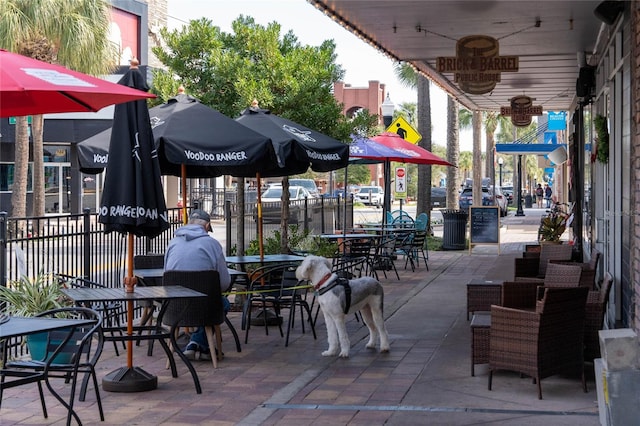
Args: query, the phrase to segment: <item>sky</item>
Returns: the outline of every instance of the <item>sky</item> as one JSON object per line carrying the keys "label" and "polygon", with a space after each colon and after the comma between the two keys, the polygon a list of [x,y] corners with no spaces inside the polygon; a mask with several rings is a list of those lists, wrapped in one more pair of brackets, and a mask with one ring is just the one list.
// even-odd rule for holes
{"label": "sky", "polygon": [[[241,15],[253,17],[258,24],[265,25],[275,21],[281,25],[281,35],[291,30],[302,44],[317,46],[326,40],[333,39],[336,44],[337,62],[345,71],[344,82],[354,87],[367,87],[370,80],[376,80],[386,85],[386,90],[392,102],[397,105],[404,103],[417,103],[417,94],[415,90],[406,87],[396,79],[393,69],[395,62],[352,34],[304,0],[168,0],[168,28],[173,29],[178,28],[192,19],[208,18],[223,31],[231,33],[231,22]],[[432,138],[433,143],[446,146],[446,93],[433,85],[431,92],[433,133]],[[472,150],[471,138],[465,138],[461,131],[460,150]]]}

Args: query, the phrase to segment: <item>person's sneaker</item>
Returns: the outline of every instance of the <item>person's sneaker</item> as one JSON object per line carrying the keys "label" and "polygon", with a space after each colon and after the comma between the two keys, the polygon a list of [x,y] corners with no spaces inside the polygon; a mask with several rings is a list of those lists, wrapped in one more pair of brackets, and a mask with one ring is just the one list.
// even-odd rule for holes
{"label": "person's sneaker", "polygon": [[196,356],[196,352],[198,352],[199,348],[198,344],[194,342],[190,342],[186,347],[184,351],[183,352],[187,359],[191,360],[195,360]]}
{"label": "person's sneaker", "polygon": [[209,349],[207,347],[206,349],[202,348],[201,349],[199,353],[199,360],[204,361],[211,361],[212,359],[211,353]]}

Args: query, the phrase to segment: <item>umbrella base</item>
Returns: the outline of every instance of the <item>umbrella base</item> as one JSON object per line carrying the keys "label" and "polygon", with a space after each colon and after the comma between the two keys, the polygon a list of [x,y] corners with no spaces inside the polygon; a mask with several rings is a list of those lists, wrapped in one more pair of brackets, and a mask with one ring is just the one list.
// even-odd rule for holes
{"label": "umbrella base", "polygon": [[153,390],[157,388],[157,376],[152,375],[138,367],[123,367],[108,374],[103,378],[102,383],[103,390],[111,392],[140,392]]}

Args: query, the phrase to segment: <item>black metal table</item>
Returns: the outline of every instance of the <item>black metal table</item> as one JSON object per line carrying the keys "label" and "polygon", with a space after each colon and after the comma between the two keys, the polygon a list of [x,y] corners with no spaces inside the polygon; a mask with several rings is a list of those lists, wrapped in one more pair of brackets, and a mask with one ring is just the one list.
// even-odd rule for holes
{"label": "black metal table", "polygon": [[[70,327],[78,327],[93,324],[95,320],[87,319],[70,319],[45,317],[41,318],[37,317],[8,317],[8,321],[3,321],[0,325],[0,340],[10,339],[14,337],[23,336],[44,332],[47,332],[64,329]],[[24,380],[20,379],[6,381],[3,375],[3,379],[0,383],[0,391],[24,384]],[[54,397],[64,405],[74,418],[79,418],[73,409],[59,396],[51,386],[47,385],[47,387]],[[6,347],[2,355],[2,365],[6,365]]]}
{"label": "black metal table", "polygon": [[278,254],[269,254],[261,257],[260,255],[231,256],[226,256],[226,262],[230,264],[243,265],[255,263],[262,264],[272,263],[295,262],[302,262],[305,257],[300,255]]}
{"label": "black metal table", "polygon": [[[174,348],[178,348],[174,331],[177,327],[177,324],[172,325],[169,332],[161,326],[164,313],[171,300],[189,298],[205,297],[206,295],[197,291],[180,286],[156,286],[148,287],[136,286],[133,292],[127,292],[122,288],[75,288],[62,290],[65,295],[79,304],[124,301],[130,302],[128,309],[131,313],[134,301],[160,301],[162,305],[158,317],[156,326],[133,326],[130,321],[127,327],[126,334],[117,334],[113,332],[123,331],[121,327],[103,327],[105,341],[126,341],[128,345],[128,354],[127,365],[104,376],[102,384],[104,390],[116,392],[135,392],[151,390],[157,388],[157,377],[148,373],[141,368],[133,366],[132,351],[132,342],[140,340],[158,340],[166,353],[171,368],[172,376],[177,378],[177,369],[172,352],[165,340],[169,338]],[[189,370],[193,378],[197,393],[201,394],[201,388],[198,376],[190,361],[181,351],[177,349],[177,353]],[[148,334],[137,334],[133,332],[148,331]]]}

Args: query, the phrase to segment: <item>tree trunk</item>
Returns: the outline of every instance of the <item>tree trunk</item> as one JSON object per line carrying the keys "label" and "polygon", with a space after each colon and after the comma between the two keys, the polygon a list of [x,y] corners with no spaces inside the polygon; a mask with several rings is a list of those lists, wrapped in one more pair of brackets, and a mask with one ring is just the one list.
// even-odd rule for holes
{"label": "tree trunk", "polygon": [[[43,115],[34,115],[32,121],[33,143],[33,216],[39,217],[45,214],[45,184],[43,157],[44,152],[43,143],[43,128],[44,120]],[[60,180],[60,186],[67,184]],[[64,176],[60,176],[60,179],[64,179]]]}
{"label": "tree trunk", "polygon": [[481,129],[482,123],[480,111],[474,111],[472,119],[473,133],[473,205],[478,206],[482,206],[482,182],[483,178],[482,173],[481,148]]}
{"label": "tree trunk", "polygon": [[289,205],[290,201],[289,192],[289,180],[287,176],[282,179],[282,186],[281,209],[282,214],[281,219],[281,239],[280,243],[281,249],[281,253],[289,253],[288,238],[288,222],[290,210]]}
{"label": "tree trunk", "polygon": [[458,190],[459,184],[458,180],[459,151],[459,135],[458,112],[458,104],[450,95],[447,100],[447,161],[457,167],[447,167],[447,200],[446,204],[448,210],[459,210],[458,197]]}
{"label": "tree trunk", "polygon": [[17,217],[24,217],[27,215],[26,208],[26,200],[28,176],[29,150],[29,140],[27,118],[26,116],[23,117],[16,117],[15,152],[14,180],[11,189],[12,193],[11,202],[11,209],[10,216]]}
{"label": "tree trunk", "polygon": [[[432,126],[431,119],[430,90],[430,81],[422,75],[418,73],[418,132],[423,136],[418,145],[431,152],[432,148],[432,141],[431,130]],[[432,167],[429,165],[418,165],[417,200],[416,211],[416,215],[422,212],[426,212],[429,217],[431,212],[431,193],[430,188],[432,185]]]}

